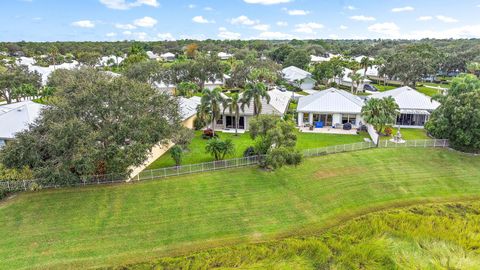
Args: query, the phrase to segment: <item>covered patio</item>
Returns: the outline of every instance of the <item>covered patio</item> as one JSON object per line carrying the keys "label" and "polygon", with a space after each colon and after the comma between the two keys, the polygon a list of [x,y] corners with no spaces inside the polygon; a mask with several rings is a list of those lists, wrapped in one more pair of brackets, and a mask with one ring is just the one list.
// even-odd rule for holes
{"label": "covered patio", "polygon": [[341,128],[326,127],[320,128],[315,128],[311,129],[310,127],[300,127],[299,130],[300,132],[305,133],[310,133],[329,134],[349,135],[358,135],[357,133],[357,129],[354,128],[350,130],[345,130]]}
{"label": "covered patio", "polygon": [[416,128],[414,127],[423,128],[426,122],[428,121],[430,114],[428,111],[424,110],[406,110],[404,109],[400,111],[400,115],[397,117],[396,126],[405,127]]}

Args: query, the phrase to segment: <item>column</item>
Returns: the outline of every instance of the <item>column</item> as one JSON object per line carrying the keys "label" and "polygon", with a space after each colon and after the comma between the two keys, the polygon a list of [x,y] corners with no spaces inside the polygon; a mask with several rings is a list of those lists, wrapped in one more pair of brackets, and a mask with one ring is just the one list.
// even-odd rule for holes
{"label": "column", "polygon": [[303,118],[304,114],[303,112],[299,112],[298,115],[298,122],[297,122],[299,127],[302,127],[303,125]]}
{"label": "column", "polygon": [[312,125],[313,125],[313,113],[309,113],[309,124]]}

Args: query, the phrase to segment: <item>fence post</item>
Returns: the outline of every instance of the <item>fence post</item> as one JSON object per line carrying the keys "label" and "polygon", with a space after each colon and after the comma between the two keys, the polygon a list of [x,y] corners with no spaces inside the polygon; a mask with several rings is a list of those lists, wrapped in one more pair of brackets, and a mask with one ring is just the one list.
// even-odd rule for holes
{"label": "fence post", "polygon": [[166,168],[164,168],[164,178],[168,177],[167,176],[166,172]]}
{"label": "fence post", "polygon": [[434,143],[433,146],[435,149],[436,145],[436,139],[434,139]]}
{"label": "fence post", "polygon": [[25,180],[23,180],[23,184],[25,192],[27,190]]}
{"label": "fence post", "polygon": [[152,180],[153,178],[153,170],[150,170],[151,178]]}

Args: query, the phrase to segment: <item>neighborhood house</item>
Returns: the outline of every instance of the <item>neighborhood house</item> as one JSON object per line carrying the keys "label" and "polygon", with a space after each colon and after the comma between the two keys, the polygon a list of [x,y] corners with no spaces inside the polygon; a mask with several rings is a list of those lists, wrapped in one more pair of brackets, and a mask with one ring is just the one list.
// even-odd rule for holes
{"label": "neighborhood house", "polygon": [[[262,98],[261,103],[262,105],[261,114],[267,115],[271,115],[282,116],[287,112],[288,108],[292,95],[287,92],[283,92],[279,90],[272,90],[268,92],[270,99],[270,103],[264,98]],[[224,112],[216,124],[216,129],[218,129],[226,131],[230,130],[235,129],[235,112],[230,113],[228,109],[222,110]],[[244,111],[240,110],[239,119],[239,130],[249,130],[249,121],[254,115],[254,108],[253,101],[251,101],[249,106],[245,105],[244,107]]]}
{"label": "neighborhood house", "polygon": [[329,127],[342,128],[345,123],[350,123],[352,127],[357,128],[361,126],[363,121],[362,122],[361,112],[364,102],[361,98],[343,90],[341,90],[334,88],[330,88],[308,96],[301,97],[299,100],[297,109],[298,115],[298,123],[299,127],[310,126],[317,128]]}
{"label": "neighborhood house", "polygon": [[0,106],[0,147],[4,146],[8,141],[14,140],[17,133],[26,129],[40,116],[40,112],[46,106],[30,101],[24,101],[16,103],[3,105]]}
{"label": "neighborhood house", "polygon": [[375,94],[369,98],[377,98],[392,97],[400,107],[400,115],[397,117],[396,126],[410,128],[423,128],[425,124],[428,120],[431,112],[440,106],[440,103],[434,100],[430,97],[423,94],[407,86]]}
{"label": "neighborhood house", "polygon": [[292,85],[300,88],[303,90],[309,90],[313,89],[317,81],[313,79],[311,73],[294,66],[290,66],[282,70],[282,73],[284,78],[288,83]]}

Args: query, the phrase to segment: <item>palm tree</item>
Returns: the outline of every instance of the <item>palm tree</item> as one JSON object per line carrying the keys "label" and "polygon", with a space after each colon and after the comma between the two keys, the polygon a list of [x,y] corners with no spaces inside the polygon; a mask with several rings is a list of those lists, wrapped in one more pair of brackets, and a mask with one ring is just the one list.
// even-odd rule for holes
{"label": "palm tree", "polygon": [[359,92],[358,91],[358,88],[362,80],[362,76],[355,71],[353,71],[349,74],[349,78],[352,80],[351,85],[351,92],[354,93],[354,82],[356,85],[355,93]]}
{"label": "palm tree", "polygon": [[240,106],[241,100],[239,94],[236,93],[232,95],[230,99],[228,99],[228,107],[230,114],[234,114],[235,116],[235,135],[238,136],[238,128],[239,124],[240,110],[244,111],[243,110],[241,104]]}
{"label": "palm tree", "polygon": [[360,62],[360,67],[364,69],[364,79],[365,79],[367,75],[366,74],[367,70],[373,66],[374,62],[368,57],[363,57]]}
{"label": "palm tree", "polygon": [[56,63],[56,59],[58,55],[59,52],[57,47],[56,46],[52,46],[50,52],[50,56],[51,56],[54,68],[55,70]]}
{"label": "palm tree", "polygon": [[267,88],[264,83],[258,82],[260,83],[248,83],[245,90],[243,94],[243,101],[241,107],[243,111],[246,104],[248,108],[253,99],[254,115],[254,116],[258,116],[261,112],[262,108],[262,98],[265,98],[268,104],[270,101],[270,96],[268,93]]}
{"label": "palm tree", "polygon": [[394,123],[395,120],[400,111],[399,106],[392,97],[386,97],[382,99],[373,98],[368,100],[362,108],[361,113],[364,120],[368,123],[374,126],[378,133],[381,133],[385,125]]}
{"label": "palm tree", "polygon": [[220,88],[216,88],[212,90],[204,89],[202,93],[203,94],[201,99],[200,110],[201,112],[210,114],[211,123],[211,127],[213,131],[213,135],[215,135],[215,125],[216,121],[221,114],[221,107],[226,107],[226,99],[222,95]]}

